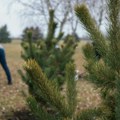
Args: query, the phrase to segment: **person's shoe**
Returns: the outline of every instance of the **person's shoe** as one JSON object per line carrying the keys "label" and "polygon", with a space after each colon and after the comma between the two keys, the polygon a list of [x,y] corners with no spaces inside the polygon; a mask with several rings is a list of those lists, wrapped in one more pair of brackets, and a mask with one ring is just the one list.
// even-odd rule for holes
{"label": "person's shoe", "polygon": [[12,82],[10,81],[8,81],[8,85],[12,85]]}

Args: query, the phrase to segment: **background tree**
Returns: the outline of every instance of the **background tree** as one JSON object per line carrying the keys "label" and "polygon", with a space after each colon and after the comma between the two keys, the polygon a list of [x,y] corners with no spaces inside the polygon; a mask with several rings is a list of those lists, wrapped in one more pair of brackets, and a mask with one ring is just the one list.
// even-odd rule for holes
{"label": "background tree", "polygon": [[[76,46],[76,42],[75,40],[70,38],[65,41],[60,41],[63,34],[61,32],[61,36],[60,36],[56,38],[55,36],[55,32],[57,25],[57,24],[54,20],[54,10],[51,10],[49,14],[50,14],[48,32],[46,37],[44,37],[46,38],[37,42],[38,43],[32,42],[32,32],[30,31],[28,31],[27,36],[28,36],[28,40],[22,42],[22,46],[24,50],[22,54],[23,59],[26,61],[31,58],[36,60],[36,61],[42,69],[42,70],[53,85],[53,82],[57,88],[58,89],[62,88],[61,87],[61,85],[63,85],[65,81],[65,67],[68,62],[73,62],[72,57],[73,53],[74,55],[74,50]],[[39,104],[47,109],[49,105],[46,101],[44,97],[42,95],[42,91],[37,87],[33,84],[33,80],[30,75],[21,71],[19,71],[24,81],[28,86],[30,94],[34,97]]]}
{"label": "background tree", "polygon": [[32,40],[35,41],[42,39],[43,39],[43,35],[40,29],[38,28],[40,27],[28,27],[24,29],[23,32],[22,36],[22,40],[27,40],[27,32],[30,31],[32,32]]}
{"label": "background tree", "polygon": [[0,42],[2,43],[11,42],[10,34],[9,33],[7,29],[7,25],[5,25],[1,27],[0,30]]}
{"label": "background tree", "polygon": [[94,49],[92,45],[88,44],[84,47],[84,52],[87,63],[85,66],[86,69],[88,73],[88,80],[95,84],[97,89],[99,89],[101,93],[101,97],[103,98],[103,104],[99,107],[102,111],[103,113],[100,117],[99,119],[110,120],[119,120],[120,118],[120,71],[120,46],[119,48],[120,42],[120,22],[119,18],[120,10],[120,0],[108,0],[107,3],[108,1],[107,7],[108,5],[108,23],[109,27],[107,30],[108,36],[107,38],[101,33],[96,24],[94,20],[91,16],[88,10],[85,5],[78,6],[75,8],[76,14],[85,28],[89,34],[91,39],[95,44],[96,49],[100,54],[102,58],[101,60],[96,59],[96,55]]}
{"label": "background tree", "polygon": [[30,36],[28,32],[28,42],[23,42],[22,45],[24,49],[24,54],[23,52],[22,57],[26,60],[30,58],[34,58],[38,63],[46,74],[49,79],[52,80],[57,81],[55,82],[59,85],[63,84],[64,81],[65,69],[66,64],[70,61],[74,61],[72,59],[72,55],[74,54],[74,50],[77,44],[75,40],[76,39],[70,38],[64,41],[60,41],[61,38],[63,34],[61,32],[61,36],[55,38],[55,31],[57,27],[57,23],[54,20],[54,10],[51,10],[49,14],[50,14],[49,23],[48,32],[45,40],[41,40],[36,43],[32,43],[32,33],[30,32],[31,35]]}

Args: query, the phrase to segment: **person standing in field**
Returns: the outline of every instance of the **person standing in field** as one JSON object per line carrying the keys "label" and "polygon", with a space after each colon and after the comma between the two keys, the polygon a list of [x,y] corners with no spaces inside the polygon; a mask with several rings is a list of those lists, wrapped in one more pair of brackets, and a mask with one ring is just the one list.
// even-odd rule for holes
{"label": "person standing in field", "polygon": [[8,82],[8,85],[11,85],[12,84],[12,80],[10,71],[7,65],[5,53],[4,47],[0,44],[0,63],[4,70],[6,74]]}

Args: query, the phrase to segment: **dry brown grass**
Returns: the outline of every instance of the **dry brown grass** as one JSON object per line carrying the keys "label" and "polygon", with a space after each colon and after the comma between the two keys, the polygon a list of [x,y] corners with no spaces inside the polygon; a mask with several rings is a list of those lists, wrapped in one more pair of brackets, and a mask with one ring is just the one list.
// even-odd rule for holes
{"label": "dry brown grass", "polygon": [[[23,97],[22,91],[28,92],[27,91],[27,87],[22,81],[17,71],[18,69],[22,69],[23,60],[21,58],[21,50],[20,41],[14,41],[10,44],[4,44],[4,46],[6,51],[6,55],[9,68],[10,68],[13,80],[13,85],[8,87],[6,77],[1,67],[0,68],[0,106],[0,120],[5,120],[7,119],[3,117],[6,113],[8,117],[13,113],[10,111],[18,111],[22,109],[27,108],[24,96]],[[81,79],[82,80],[77,81],[78,100],[78,104],[77,109],[80,110],[90,107],[94,107],[98,106],[101,100],[100,99],[98,92],[95,90],[93,85],[85,80]],[[75,59],[76,69],[79,69],[80,73],[83,73],[85,70],[83,66],[83,65],[85,61],[82,52],[82,46],[86,43],[84,42],[80,42],[75,52],[75,55],[72,57]]]}
{"label": "dry brown grass", "polygon": [[[7,84],[7,80],[5,74],[3,70],[0,65],[0,120],[4,120],[4,115],[6,115],[7,114],[9,118],[9,114],[11,114],[13,113],[9,111],[16,111],[16,110],[18,111],[23,108],[26,107],[26,103],[24,98],[22,94],[22,90],[26,90],[27,88],[23,82],[22,82],[20,77],[17,71],[17,70],[22,68],[23,61],[22,60],[20,54],[21,54],[20,52],[21,50],[20,41],[14,41],[10,44],[3,44],[4,48],[5,46],[6,54],[7,62],[11,72],[13,81],[13,85],[12,86],[8,86]],[[5,120],[7,119],[6,117]]]}

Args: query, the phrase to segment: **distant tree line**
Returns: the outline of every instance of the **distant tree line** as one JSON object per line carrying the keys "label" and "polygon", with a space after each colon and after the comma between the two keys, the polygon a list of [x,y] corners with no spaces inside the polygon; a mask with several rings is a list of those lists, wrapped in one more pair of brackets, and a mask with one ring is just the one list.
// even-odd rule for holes
{"label": "distant tree line", "polygon": [[24,41],[28,39],[27,36],[27,32],[30,31],[31,31],[32,35],[32,40],[35,41],[39,40],[43,38],[43,34],[39,27],[26,27],[23,31],[22,37],[22,41],[23,39]]}
{"label": "distant tree line", "polygon": [[10,34],[8,30],[7,25],[5,25],[1,27],[0,30],[0,43],[4,43],[11,42]]}

